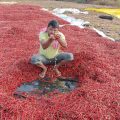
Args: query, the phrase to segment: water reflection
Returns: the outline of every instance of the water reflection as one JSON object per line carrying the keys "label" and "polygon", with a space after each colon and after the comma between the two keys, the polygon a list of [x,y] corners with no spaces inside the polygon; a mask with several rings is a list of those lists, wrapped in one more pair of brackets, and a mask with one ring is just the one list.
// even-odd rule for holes
{"label": "water reflection", "polygon": [[69,79],[71,78],[67,79],[59,78],[57,79],[52,83],[48,81],[35,80],[35,81],[23,83],[20,87],[17,88],[15,94],[16,92],[15,96],[18,96],[22,94],[22,93],[26,93],[32,95],[37,94],[35,95],[42,96],[40,95],[45,95],[51,92],[56,91],[63,93],[72,91],[73,90],[77,87],[78,79]]}

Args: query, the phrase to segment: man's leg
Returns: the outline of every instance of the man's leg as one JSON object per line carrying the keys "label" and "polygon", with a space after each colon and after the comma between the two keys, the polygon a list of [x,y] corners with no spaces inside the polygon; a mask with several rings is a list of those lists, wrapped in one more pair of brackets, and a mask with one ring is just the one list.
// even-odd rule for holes
{"label": "man's leg", "polygon": [[39,74],[40,78],[44,78],[46,74],[47,70],[47,68],[41,61],[35,65],[41,68],[42,68],[42,72]]}
{"label": "man's leg", "polygon": [[56,56],[56,58],[58,62],[59,63],[55,65],[54,70],[56,74],[58,77],[61,76],[61,72],[58,70],[59,66],[60,66],[67,63],[72,62],[70,61],[74,60],[74,57],[72,53],[63,52],[61,53],[60,54]]}
{"label": "man's leg", "polygon": [[41,68],[42,68],[42,73],[39,74],[40,78],[44,78],[47,71],[47,67],[45,66],[48,62],[47,57],[46,59],[43,55],[35,54],[37,55],[33,55],[31,59],[31,64],[33,64]]}

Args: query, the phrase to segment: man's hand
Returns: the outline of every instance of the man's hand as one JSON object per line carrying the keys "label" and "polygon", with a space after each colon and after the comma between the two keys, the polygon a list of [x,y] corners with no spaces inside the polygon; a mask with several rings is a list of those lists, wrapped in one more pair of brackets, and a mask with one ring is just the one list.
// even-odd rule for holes
{"label": "man's hand", "polygon": [[58,34],[56,34],[55,37],[56,40],[59,40],[61,36]]}
{"label": "man's hand", "polygon": [[43,49],[47,49],[51,43],[55,40],[55,37],[52,33],[49,37],[49,40],[45,41],[41,41],[41,46],[42,44]]}
{"label": "man's hand", "polygon": [[57,40],[60,44],[62,47],[67,48],[67,42],[66,41],[62,41],[61,39],[61,35],[59,34],[55,34],[55,40]]}
{"label": "man's hand", "polygon": [[55,38],[54,34],[51,34],[49,38],[51,39],[49,40],[55,40]]}

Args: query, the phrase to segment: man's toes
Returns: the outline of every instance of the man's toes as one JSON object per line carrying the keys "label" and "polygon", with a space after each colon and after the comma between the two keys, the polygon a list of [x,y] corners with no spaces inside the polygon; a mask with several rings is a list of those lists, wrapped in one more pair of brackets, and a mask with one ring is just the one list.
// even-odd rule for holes
{"label": "man's toes", "polygon": [[44,73],[40,73],[39,76],[39,77],[44,78],[46,73],[45,71]]}
{"label": "man's toes", "polygon": [[55,72],[58,78],[59,77],[61,76],[61,72],[57,69],[56,68]]}

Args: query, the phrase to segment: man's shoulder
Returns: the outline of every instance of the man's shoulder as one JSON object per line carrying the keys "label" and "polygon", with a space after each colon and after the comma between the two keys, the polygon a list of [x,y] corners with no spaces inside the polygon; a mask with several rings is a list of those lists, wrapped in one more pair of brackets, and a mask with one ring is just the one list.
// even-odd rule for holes
{"label": "man's shoulder", "polygon": [[42,31],[38,34],[41,35],[46,35],[48,33],[43,31]]}
{"label": "man's shoulder", "polygon": [[42,32],[44,31],[40,32],[39,37],[42,38],[46,38],[47,36],[47,32]]}
{"label": "man's shoulder", "polygon": [[47,35],[45,31],[44,33],[43,31],[39,33],[39,40],[42,41],[47,39]]}

